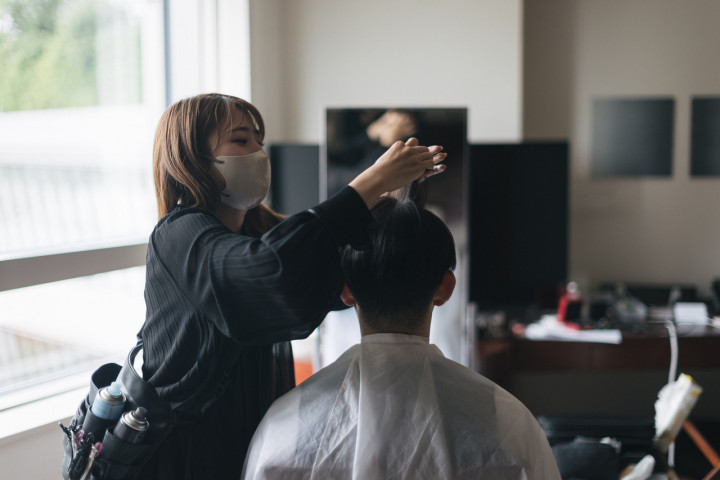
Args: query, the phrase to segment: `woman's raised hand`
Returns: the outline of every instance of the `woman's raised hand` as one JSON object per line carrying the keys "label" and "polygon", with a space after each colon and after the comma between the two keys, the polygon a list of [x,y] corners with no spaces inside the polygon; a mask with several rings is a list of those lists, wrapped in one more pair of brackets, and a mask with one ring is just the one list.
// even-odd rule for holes
{"label": "woman's raised hand", "polygon": [[[433,156],[434,167],[430,170],[425,171],[420,178],[420,181],[422,181],[430,176],[443,172],[446,168],[446,164],[438,163],[443,161],[447,157],[447,153],[442,153],[443,146],[434,145],[427,148]],[[406,145],[411,146],[415,146],[419,143],[417,139],[413,137],[409,139],[406,143]]]}
{"label": "woman's raised hand", "polygon": [[349,184],[363,199],[370,209],[382,194],[404,186],[412,182],[442,172],[446,166],[439,164],[447,155],[441,152],[442,146],[427,147],[418,145],[418,139],[410,138],[407,142],[397,141],[371,166],[361,173]]}

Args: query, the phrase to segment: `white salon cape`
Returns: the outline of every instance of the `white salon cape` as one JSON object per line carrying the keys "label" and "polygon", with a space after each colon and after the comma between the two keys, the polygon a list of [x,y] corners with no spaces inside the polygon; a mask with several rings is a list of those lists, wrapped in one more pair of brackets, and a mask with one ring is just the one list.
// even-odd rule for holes
{"label": "white salon cape", "polygon": [[561,480],[547,437],[533,416],[521,402],[485,377],[447,358],[424,337],[398,334],[375,334],[362,337],[361,343],[350,348],[337,360],[274,402],[256,431],[247,455],[243,474],[245,479],[493,479],[518,479]]}

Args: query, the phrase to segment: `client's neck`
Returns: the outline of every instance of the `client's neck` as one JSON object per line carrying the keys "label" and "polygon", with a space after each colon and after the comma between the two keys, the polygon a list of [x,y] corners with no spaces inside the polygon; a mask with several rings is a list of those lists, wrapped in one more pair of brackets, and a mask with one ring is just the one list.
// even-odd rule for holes
{"label": "client's neck", "polygon": [[[401,323],[393,323],[391,319],[384,319],[381,321],[366,321],[360,312],[356,309],[359,319],[359,323],[362,336],[381,333],[388,333],[414,335],[429,338],[430,332],[430,328],[431,312],[428,313],[420,325],[415,328],[409,328]],[[370,325],[383,325],[383,328],[378,329]]]}

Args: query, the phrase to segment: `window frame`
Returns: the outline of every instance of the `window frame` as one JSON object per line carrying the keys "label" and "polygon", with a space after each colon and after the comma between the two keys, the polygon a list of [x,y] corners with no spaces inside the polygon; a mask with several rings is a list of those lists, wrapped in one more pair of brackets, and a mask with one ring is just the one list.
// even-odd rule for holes
{"label": "window frame", "polygon": [[75,278],[127,268],[145,265],[147,242],[126,245],[108,246],[16,258],[0,259],[0,292],[34,285]]}

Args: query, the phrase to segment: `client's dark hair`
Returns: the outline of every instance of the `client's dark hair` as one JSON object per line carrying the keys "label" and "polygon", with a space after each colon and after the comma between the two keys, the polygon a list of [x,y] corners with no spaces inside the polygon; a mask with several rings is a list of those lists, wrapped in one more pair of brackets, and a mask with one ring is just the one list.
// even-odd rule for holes
{"label": "client's dark hair", "polygon": [[371,210],[378,225],[371,234],[371,249],[359,251],[347,246],[343,251],[341,263],[347,285],[364,315],[364,319],[374,330],[383,331],[394,326],[413,328],[418,327],[432,302],[434,293],[440,285],[445,274],[456,267],[456,255],[453,237],[446,225],[436,215],[405,198],[382,197]]}

